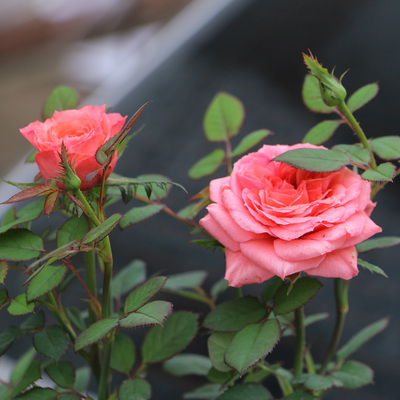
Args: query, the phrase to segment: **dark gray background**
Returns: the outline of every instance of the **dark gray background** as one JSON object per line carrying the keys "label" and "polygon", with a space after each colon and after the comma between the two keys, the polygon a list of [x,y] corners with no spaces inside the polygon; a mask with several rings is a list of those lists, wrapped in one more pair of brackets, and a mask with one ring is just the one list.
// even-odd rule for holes
{"label": "dark gray background", "polygon": [[[189,196],[175,188],[168,202],[175,209],[183,208],[188,198],[208,184],[207,180],[191,183],[185,172],[198,159],[215,147],[204,141],[202,130],[202,117],[207,106],[216,92],[222,90],[232,93],[242,100],[248,114],[242,133],[261,128],[271,129],[275,134],[264,141],[269,144],[280,143],[292,144],[300,141],[306,132],[323,117],[309,112],[302,103],[300,92],[306,70],[300,54],[310,49],[330,71],[336,64],[337,76],[350,69],[343,81],[350,94],[364,84],[379,81],[380,95],[356,115],[369,137],[399,134],[400,117],[398,111],[400,82],[399,37],[400,3],[388,0],[342,0],[332,1],[302,0],[273,1],[259,0],[251,3],[249,7],[197,50],[190,49],[179,53],[116,106],[114,110],[130,115],[146,101],[153,100],[139,119],[147,126],[130,144],[128,151],[119,162],[116,172],[130,176],[151,172],[164,174],[188,188]],[[355,392],[335,390],[325,399],[342,399],[389,400],[400,399],[398,387],[400,346],[399,288],[398,249],[370,253],[368,260],[382,267],[389,276],[389,280],[362,270],[351,282],[350,309],[344,334],[344,340],[366,325],[390,314],[390,326],[352,357],[368,364],[375,370],[375,383]],[[166,274],[197,269],[209,269],[208,285],[225,273],[222,254],[212,254],[189,243],[189,229],[167,217],[159,216],[112,238],[117,265],[123,265],[133,258],[141,258],[147,262],[150,272],[161,270]],[[384,235],[397,235],[399,222],[398,203],[399,188],[396,182],[377,197],[378,205],[373,214],[373,219],[384,228]],[[180,398],[182,392],[192,388],[190,380],[166,379],[153,372],[154,400]],[[317,362],[326,347],[333,322],[333,317],[307,330]],[[308,306],[306,312],[334,311],[331,281],[323,280],[326,286]],[[336,142],[353,143],[355,139],[349,129],[342,127],[330,145]],[[289,366],[293,340],[283,339],[281,345],[287,350],[283,356]],[[195,304],[177,300],[176,309],[191,309]],[[199,338],[193,346],[204,350],[204,338]],[[257,291],[258,287],[248,287],[247,292]],[[198,312],[203,313],[207,310],[199,307]]]}

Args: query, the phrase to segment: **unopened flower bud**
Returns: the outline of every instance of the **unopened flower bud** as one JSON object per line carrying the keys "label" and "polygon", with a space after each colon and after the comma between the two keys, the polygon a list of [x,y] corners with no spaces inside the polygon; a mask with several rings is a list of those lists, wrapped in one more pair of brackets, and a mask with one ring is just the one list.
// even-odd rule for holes
{"label": "unopened flower bud", "polygon": [[65,186],[67,190],[73,191],[79,189],[81,185],[81,180],[78,175],[77,175],[73,166],[73,163],[69,160],[69,156],[66,149],[64,143],[62,143],[62,147],[60,155],[60,162],[61,172],[59,180]]}
{"label": "unopened flower bud", "polygon": [[82,183],[80,178],[73,172],[71,168],[70,168],[64,172],[66,173],[62,175],[61,179],[67,190],[69,190],[73,191],[80,188],[81,184]]}
{"label": "unopened flower bud", "polygon": [[327,69],[320,64],[317,59],[310,55],[303,54],[304,61],[308,68],[310,72],[319,82],[321,97],[325,104],[331,107],[337,106],[345,100],[347,93],[344,87],[341,82],[343,75],[339,81],[333,74],[333,72],[330,74]]}

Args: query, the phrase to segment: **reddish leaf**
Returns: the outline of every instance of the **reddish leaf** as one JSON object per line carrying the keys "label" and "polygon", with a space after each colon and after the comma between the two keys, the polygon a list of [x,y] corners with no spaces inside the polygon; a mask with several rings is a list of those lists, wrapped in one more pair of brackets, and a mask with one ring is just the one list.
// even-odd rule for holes
{"label": "reddish leaf", "polygon": [[48,195],[56,191],[56,189],[52,187],[52,186],[45,182],[35,186],[25,189],[13,196],[8,200],[0,204],[9,204],[26,200],[36,197],[44,195]]}

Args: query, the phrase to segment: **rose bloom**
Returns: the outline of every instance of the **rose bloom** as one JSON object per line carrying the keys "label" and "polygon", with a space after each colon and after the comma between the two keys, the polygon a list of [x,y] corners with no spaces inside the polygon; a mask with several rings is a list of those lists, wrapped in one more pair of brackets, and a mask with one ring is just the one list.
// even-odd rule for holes
{"label": "rose bloom", "polygon": [[[38,150],[35,159],[44,180],[59,178],[61,170],[59,165],[61,148],[63,141],[70,159],[74,162],[75,170],[82,182],[80,187],[83,191],[89,189],[101,182],[102,170],[89,182],[85,180],[86,175],[101,168],[95,157],[96,150],[109,139],[120,132],[125,122],[126,118],[117,113],[106,114],[106,106],[85,106],[80,109],[67,110],[59,112],[55,111],[53,116],[42,123],[38,121],[31,123],[20,131],[31,144]],[[108,175],[114,170],[117,159],[116,153],[107,171]]]}
{"label": "rose bloom", "polygon": [[356,245],[382,230],[369,217],[375,204],[370,200],[370,183],[351,170],[345,167],[336,172],[322,173],[304,171],[271,159],[289,150],[301,148],[324,148],[307,144],[298,144],[293,146],[279,145],[275,146],[265,145],[257,152],[248,154],[235,163],[231,176],[213,180],[210,184],[210,196],[213,203],[207,207],[208,214],[200,220],[200,225],[204,228],[225,247],[226,261],[226,278],[231,286],[239,287],[245,284],[260,283],[274,276],[278,276],[283,279],[292,274],[302,272],[312,275],[324,277],[339,277],[347,280],[358,274]]}

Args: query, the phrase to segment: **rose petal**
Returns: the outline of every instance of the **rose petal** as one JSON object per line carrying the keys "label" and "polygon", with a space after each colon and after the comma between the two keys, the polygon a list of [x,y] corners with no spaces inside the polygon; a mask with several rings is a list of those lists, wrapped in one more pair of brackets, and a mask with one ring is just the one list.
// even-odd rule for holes
{"label": "rose petal", "polygon": [[240,250],[239,244],[230,238],[230,236],[219,226],[211,215],[209,213],[198,222],[200,226],[207,230],[207,232],[211,235],[217,240],[225,247],[232,250],[232,251],[236,251]]}
{"label": "rose petal", "polygon": [[287,276],[297,272],[303,271],[309,268],[314,268],[318,266],[324,258],[325,256],[314,257],[306,260],[292,261],[287,261],[279,257],[274,250],[273,237],[269,240],[266,239],[262,240],[254,240],[244,243],[240,243],[240,248],[243,255],[248,258],[256,264],[265,269],[267,273],[279,276],[283,279]]}
{"label": "rose petal", "polygon": [[221,203],[222,202],[221,198],[221,194],[225,187],[229,187],[229,177],[225,177],[223,178],[215,179],[210,182],[209,191],[210,189],[210,199],[215,202],[217,203]]}
{"label": "rose petal", "polygon": [[225,279],[229,282],[229,286],[238,287],[248,284],[257,283],[261,283],[273,277],[275,275],[262,268],[244,256],[239,252],[234,252],[227,249],[225,250],[226,257],[226,270]]}
{"label": "rose petal", "polygon": [[312,268],[305,270],[307,274],[324,277],[337,278],[341,278],[347,280],[352,278],[358,274],[357,261],[357,252],[354,246],[350,246],[350,247],[339,249],[326,255],[325,259],[321,263],[317,268]]}

